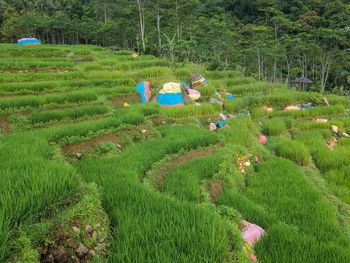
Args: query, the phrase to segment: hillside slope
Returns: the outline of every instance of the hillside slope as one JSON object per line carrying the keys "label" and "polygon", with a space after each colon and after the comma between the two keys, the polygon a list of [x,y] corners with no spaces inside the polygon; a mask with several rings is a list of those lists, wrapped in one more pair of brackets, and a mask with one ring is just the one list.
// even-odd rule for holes
{"label": "hillside slope", "polygon": [[[256,259],[263,262],[350,262],[350,139],[342,134],[350,132],[347,98],[327,95],[330,106],[325,105],[321,94],[288,90],[284,85],[258,82],[235,71],[213,72],[189,63],[174,63],[151,56],[132,57],[129,51],[112,52],[103,48],[91,46],[55,46],[21,47],[13,45],[0,45],[0,185],[0,261],[13,262],[181,262],[252,262]],[[189,100],[184,107],[162,108],[154,101],[143,104],[135,88],[138,82],[149,80],[153,96],[168,82],[182,82],[199,71],[208,79],[208,84],[200,88],[201,98],[197,103]],[[243,219],[260,226],[266,233],[252,251],[241,236]],[[210,132],[209,123],[221,121],[219,113],[228,114],[227,127]],[[283,111],[286,106],[311,103],[313,107],[294,111]],[[225,97],[224,105],[208,101]],[[332,124],[341,129],[337,135],[330,130]],[[267,144],[258,142],[261,135],[267,136]],[[235,100],[228,99],[226,92],[234,94]]]}

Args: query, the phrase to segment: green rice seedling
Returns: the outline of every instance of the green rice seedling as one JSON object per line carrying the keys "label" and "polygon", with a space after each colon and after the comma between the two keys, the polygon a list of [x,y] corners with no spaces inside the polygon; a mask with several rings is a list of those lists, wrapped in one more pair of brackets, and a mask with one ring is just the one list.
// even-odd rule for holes
{"label": "green rice seedling", "polygon": [[205,73],[205,77],[208,79],[220,79],[224,78],[239,79],[237,78],[241,79],[244,77],[242,73],[239,71],[208,71]]}
{"label": "green rice seedling", "polygon": [[350,161],[348,157],[350,153],[350,149],[347,147],[337,146],[334,151],[332,151],[326,146],[326,142],[322,143],[319,148],[315,149],[313,153],[313,157],[315,161],[316,166],[323,172],[326,172],[330,170],[336,169],[340,169],[349,165],[350,165]]}
{"label": "green rice seedling", "polygon": [[28,120],[33,123],[43,123],[53,121],[59,121],[67,118],[70,119],[76,119],[80,118],[84,116],[91,116],[104,114],[108,112],[108,107],[104,106],[84,106],[86,107],[82,107],[70,109],[56,111],[42,112],[35,112],[28,116]]}
{"label": "green rice seedling", "polygon": [[133,78],[135,78],[139,80],[143,80],[151,78],[160,78],[163,76],[165,76],[171,74],[171,70],[169,68],[159,67],[149,67],[151,68],[147,68],[141,69],[131,74],[135,77]]}
{"label": "green rice seedling", "polygon": [[172,196],[181,201],[186,201],[198,203],[201,201],[201,197],[200,186],[201,182],[206,179],[210,179],[214,174],[218,172],[218,167],[221,161],[218,156],[212,155],[211,156],[199,158],[178,166],[167,175],[165,180],[162,186],[162,192],[171,196]]}
{"label": "green rice seedling", "polygon": [[339,139],[338,140],[338,145],[341,146],[350,146],[350,140],[347,138],[341,138]]}
{"label": "green rice seedling", "polygon": [[62,73],[11,73],[2,73],[0,76],[0,83],[3,83],[8,82],[6,83],[15,82],[26,82],[37,81],[58,80],[77,80],[86,78],[85,74],[82,72],[66,72]]}
{"label": "green rice seedling", "polygon": [[334,125],[340,128],[343,128],[350,127],[350,119],[336,119],[326,122],[322,123],[313,121],[309,121],[303,122],[298,123],[297,128],[302,131],[308,130],[327,129],[331,126],[329,125]]}
{"label": "green rice seedling", "polygon": [[283,120],[287,129],[292,129],[294,125],[294,120],[291,118],[285,117],[283,117],[279,119]]}
{"label": "green rice seedling", "polygon": [[272,226],[278,222],[278,217],[274,213],[269,211],[265,208],[252,201],[247,197],[243,194],[235,191],[229,190],[225,190],[220,196],[217,201],[218,205],[224,205],[233,208],[239,212],[242,213],[243,219],[249,220],[251,222],[259,223],[260,226],[266,229]]}
{"label": "green rice seedling", "polygon": [[222,134],[225,136],[225,140],[228,142],[239,145],[246,146],[250,146],[253,142],[253,135],[251,131],[253,124],[250,118],[238,118],[240,119],[235,119],[231,120],[228,122],[230,126],[229,128],[226,128],[222,130]]}
{"label": "green rice seedling", "polygon": [[271,118],[273,119],[264,120],[262,121],[263,125],[263,131],[266,135],[275,136],[280,134],[285,131],[286,126],[284,121],[282,119],[278,118]]}
{"label": "green rice seedling", "polygon": [[130,78],[130,76],[125,74],[123,74],[119,72],[110,72],[102,71],[104,72],[96,71],[90,71],[88,75],[85,76],[85,79],[90,79],[94,80],[99,79],[109,79],[114,80],[121,79]]}
{"label": "green rice seedling", "polygon": [[81,64],[81,67],[79,64],[78,68],[82,68],[80,69],[85,72],[96,71],[102,71],[102,66],[96,62],[92,63],[85,63]]}
{"label": "green rice seedling", "polygon": [[331,94],[330,94],[326,96],[327,99],[331,106],[332,105],[339,105],[337,104],[344,105],[349,105],[349,102],[347,98],[343,96],[339,96]]}
{"label": "green rice seedling", "polygon": [[120,50],[115,53],[115,54],[119,56],[120,55],[130,55],[135,52],[127,50],[126,50]]}
{"label": "green rice seedling", "polygon": [[109,63],[105,63],[102,61],[98,63],[100,64],[104,64],[104,65],[108,64],[108,68],[110,68],[113,70],[129,71],[131,70],[147,68],[152,67],[166,67],[170,66],[170,62],[166,60],[158,59],[154,59],[150,60],[141,60],[135,61],[117,62],[112,63],[108,62]]}
{"label": "green rice seedling", "polygon": [[94,121],[84,123],[74,124],[70,124],[68,125],[43,129],[40,132],[40,136],[46,137],[48,141],[52,142],[56,142],[62,145],[67,143],[81,141],[85,136],[90,138],[98,136],[100,130],[104,136],[103,132],[107,130],[114,130],[118,128],[123,125],[136,125],[141,123],[145,120],[145,116],[150,116],[156,114],[157,111],[159,111],[159,106],[154,104],[148,104],[146,105],[137,105],[125,108],[120,109],[115,112],[115,117]]}
{"label": "green rice seedling", "polygon": [[330,116],[344,114],[345,110],[344,106],[342,105],[337,105],[333,106],[328,106],[330,107],[324,106],[320,106],[309,109],[297,111],[276,111],[272,113],[272,116],[277,117],[290,117],[295,119],[302,118],[317,117]]}
{"label": "green rice seedling", "polygon": [[306,147],[308,147],[309,151],[313,157],[316,167],[323,172],[325,172],[336,169],[341,169],[346,166],[350,165],[350,161],[348,157],[350,153],[350,149],[345,146],[336,146],[334,151],[328,148],[326,144],[331,137],[331,133],[328,128],[327,130],[309,131],[294,136],[296,140],[303,142]]}
{"label": "green rice seedling", "polygon": [[339,170],[334,170],[330,171],[325,174],[325,178],[330,186],[333,192],[343,201],[348,204],[350,204],[350,167],[348,166],[344,168]]}
{"label": "green rice seedling", "polygon": [[[264,207],[268,213],[275,214],[282,223],[290,226],[289,229],[294,229],[294,235],[288,234],[294,236],[299,234],[297,246],[290,246],[290,238],[284,237],[287,233],[285,228],[281,228],[279,223],[269,229],[273,229],[274,237],[270,237],[270,233],[261,241],[256,249],[259,258],[263,258],[267,262],[274,262],[275,258],[283,259],[283,262],[292,262],[296,259],[289,256],[296,255],[302,261],[314,258],[314,262],[334,262],[334,257],[339,262],[345,262],[350,259],[349,241],[341,231],[336,219],[336,213],[334,208],[305,176],[301,170],[294,164],[289,161],[278,158],[274,158],[264,163],[258,165],[257,174],[248,178],[248,186],[244,194],[248,198],[254,202]],[[236,208],[245,217],[245,210],[240,210]],[[261,221],[255,221],[257,224],[262,225]],[[329,248],[325,255],[324,250],[327,247]],[[276,235],[279,237],[276,241]],[[338,248],[333,250],[334,246]]]}
{"label": "green rice seedling", "polygon": [[[112,242],[113,260],[122,261],[127,259],[119,252],[123,251],[139,261],[146,256],[153,261],[164,260],[163,249],[165,249],[170,261],[179,259],[183,262],[192,262],[197,260],[199,255],[205,257],[211,262],[223,261],[226,257],[228,241],[224,229],[220,229],[214,219],[218,220],[219,218],[210,213],[206,209],[197,207],[187,202],[180,202],[173,199],[156,193],[134,181],[141,174],[154,162],[166,154],[170,154],[180,150],[181,148],[190,149],[196,145],[206,145],[214,142],[216,137],[214,133],[190,126],[172,127],[162,127],[161,132],[164,139],[147,141],[139,145],[135,145],[126,150],[120,157],[99,160],[93,159],[77,163],[78,170],[85,175],[87,180],[97,180],[104,189],[103,194],[106,210],[112,222],[123,222],[118,228],[118,238]],[[160,250],[151,248],[146,250],[137,249],[149,243],[150,238],[156,243],[161,243],[167,240],[174,240],[177,245],[168,245]],[[235,255],[240,244],[232,243]],[[178,252],[186,248],[191,248],[186,255]],[[137,223],[130,229],[130,220]],[[208,246],[207,241],[209,237],[213,246]],[[177,227],[170,226],[168,222],[172,222]],[[183,135],[178,137],[180,130]],[[218,244],[217,236],[221,237]],[[221,227],[225,226],[221,220]],[[193,231],[186,231],[189,227]],[[145,206],[144,200],[148,200]],[[192,240],[196,240],[195,245]]]}
{"label": "green rice seedling", "polygon": [[307,148],[302,143],[288,139],[284,138],[280,138],[276,146],[275,150],[277,154],[278,155],[282,157],[286,158],[295,162],[299,165],[304,165],[304,166],[309,164],[311,160],[311,157],[309,152]]}
{"label": "green rice seedling", "polygon": [[213,86],[217,89],[220,90],[224,88],[233,86],[238,85],[248,84],[256,82],[257,81],[253,78],[241,78],[231,79],[227,78],[229,79],[211,80],[209,80],[208,83]]}
{"label": "green rice seedling", "polygon": [[48,159],[51,154],[50,148],[46,140],[38,137],[35,133],[24,133],[19,135],[13,135],[6,138],[0,138],[0,165],[1,171],[0,182],[2,186],[0,190],[0,203],[3,204],[0,213],[0,235],[1,239],[0,248],[0,261],[4,261],[10,251],[9,242],[12,237],[12,233],[18,225],[27,222],[32,222],[41,218],[52,210],[57,209],[60,205],[65,204],[77,187],[79,178],[71,167],[61,163],[50,161]]}
{"label": "green rice seedling", "polygon": [[250,97],[243,97],[241,98],[237,98],[231,101],[226,101],[224,104],[224,109],[228,112],[233,113],[237,113],[244,112],[248,111],[251,99]]}
{"label": "green rice seedling", "polygon": [[5,58],[6,57],[19,58],[17,57],[36,58],[43,58],[62,57],[66,56],[70,51],[68,47],[66,48],[60,48],[56,46],[51,45],[31,46],[24,46],[14,45],[2,44],[1,43],[0,48],[2,50],[1,57]]}
{"label": "green rice seedling", "polygon": [[187,105],[180,107],[176,107],[166,108],[162,110],[163,113],[169,117],[178,119],[181,118],[185,118],[191,116],[206,116],[213,115],[219,111],[221,110],[221,106],[218,104],[206,103],[204,103],[199,106],[193,105]]}
{"label": "green rice seedling", "polygon": [[273,94],[277,92],[277,91],[281,91],[287,89],[286,86],[279,84],[268,83],[260,82],[256,82],[258,83],[244,84],[246,85],[228,86],[226,89],[231,93],[237,96],[250,95],[263,95]]}
{"label": "green rice seedling", "polygon": [[7,110],[18,109],[26,107],[38,107],[47,104],[60,104],[75,103],[87,101],[93,101],[97,99],[97,95],[91,91],[76,91],[74,92],[56,95],[38,96],[19,97],[13,98],[0,98],[0,110],[6,111]]}
{"label": "green rice seedling", "polygon": [[0,70],[21,70],[40,69],[44,69],[65,68],[70,68],[74,65],[73,64],[72,62],[65,59],[49,58],[51,59],[19,59],[10,58],[6,59],[1,59],[0,62]]}
{"label": "green rice seedling", "polygon": [[253,118],[258,119],[262,119],[260,118],[266,117],[270,115],[270,112],[261,107],[257,108],[256,108],[252,110],[251,109],[251,113],[253,117]]}
{"label": "green rice seedling", "polygon": [[104,135],[108,130],[113,131],[115,130],[123,124],[120,119],[114,118],[108,118],[100,120],[81,123],[75,124],[70,124],[62,126],[53,127],[51,128],[41,129],[38,133],[45,138],[50,142],[53,142],[62,145],[83,141],[85,137],[92,138],[96,137],[100,134]]}
{"label": "green rice seedling", "polygon": [[321,130],[309,131],[299,133],[293,136],[293,139],[303,143],[309,150],[312,155],[318,149],[324,145],[325,140],[331,136],[331,133],[329,129],[325,130]]}
{"label": "green rice seedling", "polygon": [[146,61],[155,59],[155,56],[151,55],[143,55],[135,58],[131,56],[119,55],[115,53],[111,54],[113,55],[109,55],[105,57],[103,57],[103,59],[104,61],[109,60],[107,61],[112,61],[111,59],[113,59],[112,65],[113,63],[114,65],[115,61],[117,62],[123,62],[130,61],[128,62],[141,61]]}
{"label": "green rice seedling", "polygon": [[185,68],[178,68],[175,70],[175,74],[178,79],[180,79],[189,80],[194,73],[193,69],[191,68],[187,68],[187,67]]}
{"label": "green rice seedling", "polygon": [[131,107],[134,110],[138,112],[139,112],[145,116],[152,116],[159,115],[161,108],[159,104],[155,103],[149,103],[145,104],[136,104]]}
{"label": "green rice seedling", "polygon": [[116,86],[135,86],[136,82],[132,79],[126,78],[120,79],[99,79],[87,80],[73,81],[50,81],[32,82],[10,83],[4,84],[0,84],[0,93],[7,94],[37,94],[43,92],[63,91],[67,90],[87,88],[95,87],[100,86],[108,88]]}
{"label": "green rice seedling", "polygon": [[217,90],[213,87],[209,85],[204,85],[206,86],[201,87],[199,91],[200,91],[202,99],[204,97],[210,97],[215,95],[216,91]]}

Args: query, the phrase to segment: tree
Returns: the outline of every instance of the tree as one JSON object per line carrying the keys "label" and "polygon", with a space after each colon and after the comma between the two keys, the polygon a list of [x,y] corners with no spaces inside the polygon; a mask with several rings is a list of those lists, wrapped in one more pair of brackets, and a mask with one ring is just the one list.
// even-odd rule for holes
{"label": "tree", "polygon": [[8,7],[4,13],[3,16],[3,23],[1,26],[0,31],[2,36],[2,40],[7,42],[12,42],[17,40],[18,39],[18,35],[16,33],[16,25],[19,18],[19,15],[16,10],[12,7]]}
{"label": "tree", "polygon": [[142,44],[142,49],[144,53],[146,51],[145,38],[145,17],[146,1],[148,0],[136,0],[138,5],[139,17],[139,18],[140,36]]}

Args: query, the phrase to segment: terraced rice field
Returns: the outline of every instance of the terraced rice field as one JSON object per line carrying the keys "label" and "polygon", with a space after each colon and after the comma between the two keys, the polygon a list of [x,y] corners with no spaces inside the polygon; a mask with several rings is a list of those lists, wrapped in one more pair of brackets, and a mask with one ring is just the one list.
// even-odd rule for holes
{"label": "terraced rice field", "polygon": [[[266,233],[253,249],[258,262],[313,262],[350,263],[350,138],[338,137],[330,131],[330,125],[336,125],[343,132],[350,132],[348,114],[349,102],[347,98],[327,94],[330,106],[324,106],[322,94],[291,91],[285,85],[258,82],[235,71],[211,72],[202,67],[187,63],[174,63],[151,56],[132,57],[129,51],[112,52],[103,48],[91,46],[32,46],[0,45],[0,262],[253,262],[241,234],[243,220],[259,225]],[[208,84],[201,89],[200,107],[191,102],[182,107],[163,109],[154,101],[142,105],[135,88],[138,82],[149,80],[153,96],[167,82],[182,82],[198,71],[208,78]],[[227,121],[230,127],[209,131],[209,123],[220,121],[219,113],[232,115]],[[208,100],[225,90],[236,96],[235,100],[225,100],[223,107]],[[313,108],[297,111],[284,111],[285,106],[313,102]],[[250,156],[251,163],[243,173],[237,162],[237,156]],[[326,143],[335,136],[338,144],[331,150]],[[258,141],[262,134],[268,138],[264,146]],[[315,122],[317,118],[329,119],[326,123]],[[273,112],[266,111],[262,106],[273,107]],[[125,102],[132,106],[124,107]]]}

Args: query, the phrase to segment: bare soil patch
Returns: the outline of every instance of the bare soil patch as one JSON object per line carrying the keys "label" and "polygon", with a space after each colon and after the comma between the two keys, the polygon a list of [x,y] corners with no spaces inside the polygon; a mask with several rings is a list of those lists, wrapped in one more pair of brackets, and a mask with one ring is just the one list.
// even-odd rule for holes
{"label": "bare soil patch", "polygon": [[215,180],[217,181],[211,181],[210,188],[209,192],[212,203],[216,203],[216,202],[218,198],[222,193],[224,189],[223,190],[223,185],[221,181],[219,180]]}
{"label": "bare soil patch", "polygon": [[131,105],[131,104],[140,103],[141,99],[139,94],[129,94],[131,95],[120,96],[110,99],[111,103],[113,104],[115,108],[120,108],[124,107],[124,104],[125,102]]}
{"label": "bare soil patch", "polygon": [[[217,145],[219,146],[198,150],[189,152],[174,159],[165,163],[161,168],[157,176],[159,179],[156,183],[155,188],[160,192],[161,188],[162,183],[171,170],[178,166],[178,165],[192,161],[192,160],[207,156],[208,156],[213,153],[213,152],[219,148],[223,147],[223,145]],[[144,177],[142,180],[143,181]]]}
{"label": "bare soil patch", "polygon": [[1,129],[2,133],[7,134],[9,134],[10,130],[9,129],[9,124],[7,120],[8,115],[3,115],[5,116],[0,116],[0,131]]}
{"label": "bare soil patch", "polygon": [[120,139],[122,135],[127,133],[129,134],[134,132],[137,130],[145,130],[149,134],[152,127],[148,126],[137,126],[139,127],[129,129],[121,130],[116,132],[112,134],[94,138],[88,141],[85,141],[73,144],[63,146],[62,149],[63,152],[70,155],[71,154],[79,152],[87,152],[95,148],[98,144],[106,142],[111,142],[117,145],[119,144]]}

